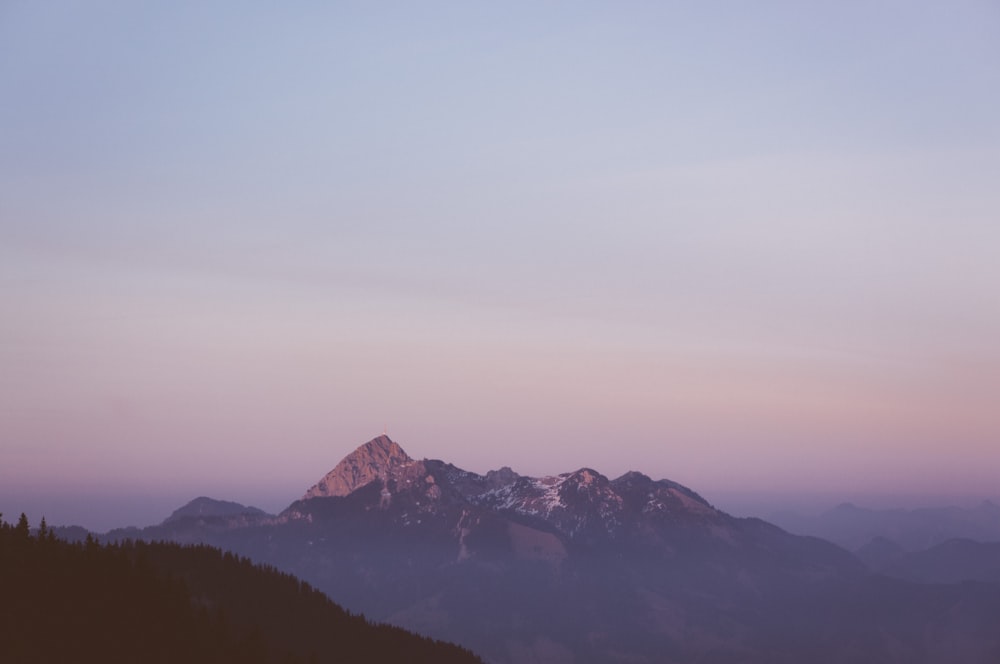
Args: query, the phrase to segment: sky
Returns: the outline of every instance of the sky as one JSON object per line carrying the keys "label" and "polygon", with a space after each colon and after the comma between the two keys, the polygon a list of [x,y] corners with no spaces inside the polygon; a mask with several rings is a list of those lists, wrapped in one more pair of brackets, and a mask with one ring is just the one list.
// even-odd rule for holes
{"label": "sky", "polygon": [[995,2],[425,2],[0,2],[0,511],[101,528],[158,521],[187,499],[203,494],[279,510],[300,495],[353,448],[385,430],[414,457],[441,458],[478,473],[505,465],[534,476],[591,467],[613,477],[631,468],[688,485],[712,500],[738,495],[999,495],[1000,438],[1000,6]]}

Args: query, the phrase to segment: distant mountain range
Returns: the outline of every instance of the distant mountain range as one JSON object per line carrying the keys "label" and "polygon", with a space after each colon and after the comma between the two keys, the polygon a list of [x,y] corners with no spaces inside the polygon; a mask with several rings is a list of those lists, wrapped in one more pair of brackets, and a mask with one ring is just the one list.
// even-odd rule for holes
{"label": "distant mountain range", "polygon": [[[382,435],[357,448],[278,516],[206,498],[184,507],[158,526],[109,532],[108,536],[210,543],[300,576],[350,609],[436,638],[459,642],[493,662],[891,662],[1000,662],[1000,584],[944,584],[929,586],[872,574],[860,558],[820,538],[793,535],[762,520],[735,518],[716,509],[693,490],[668,480],[654,480],[636,471],[611,479],[588,467],[550,477],[526,477],[506,467],[480,476],[440,460],[414,460],[395,442]],[[882,562],[894,560],[894,548]]]}
{"label": "distant mountain range", "polygon": [[772,520],[788,530],[800,534],[821,537],[852,551],[856,551],[878,538],[897,544],[902,550],[910,552],[922,551],[954,539],[967,539],[984,542],[1000,542],[1000,507],[988,500],[973,508],[948,507],[911,509],[868,509],[849,503],[842,504],[817,516],[805,516],[789,513],[773,515]]}
{"label": "distant mountain range", "polygon": [[858,555],[871,569],[887,576],[916,582],[945,584],[975,581],[1000,584],[1000,542],[981,542],[965,539],[952,539],[924,550],[915,552],[907,552],[898,545],[882,538],[878,538],[858,551]]}

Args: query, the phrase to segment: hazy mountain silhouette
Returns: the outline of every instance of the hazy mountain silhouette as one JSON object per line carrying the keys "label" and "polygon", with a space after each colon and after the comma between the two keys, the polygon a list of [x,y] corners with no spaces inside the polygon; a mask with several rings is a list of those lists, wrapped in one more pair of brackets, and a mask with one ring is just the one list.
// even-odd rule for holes
{"label": "hazy mountain silhouette", "polygon": [[217,500],[203,496],[195,499],[175,511],[164,520],[164,524],[178,521],[187,518],[235,517],[246,516],[251,518],[263,516],[267,516],[266,512],[258,508],[246,506],[235,502]]}
{"label": "hazy mountain silhouette", "polygon": [[183,519],[142,530],[142,538],[212,543],[301,576],[350,609],[439,638],[457,641],[495,662],[689,662],[879,662],[1000,661],[1000,636],[994,621],[1000,613],[1000,586],[924,586],[886,577],[873,577],[857,557],[822,539],[793,535],[759,519],[738,519],[718,510],[686,486],[632,472],[612,480],[588,467],[548,478],[523,477],[507,467],[480,476],[439,460],[413,460],[394,442],[383,435],[357,448],[281,514]]}
{"label": "hazy mountain silhouette", "polygon": [[872,566],[878,571],[889,576],[924,583],[956,583],[966,581],[980,581],[1000,584],[1000,542],[985,543],[962,539],[953,539],[920,552],[904,553]]}
{"label": "hazy mountain silhouette", "polygon": [[792,532],[824,538],[852,551],[856,551],[878,537],[899,544],[906,551],[921,551],[953,539],[968,539],[980,541],[1000,541],[1000,507],[987,500],[975,508],[969,509],[958,507],[874,510],[846,503],[816,516],[805,516],[785,513],[774,517],[777,523]]}
{"label": "hazy mountain silhouette", "polygon": [[858,558],[867,565],[870,569],[878,571],[883,569],[888,565],[907,554],[905,549],[899,544],[883,537],[876,537],[855,552]]}

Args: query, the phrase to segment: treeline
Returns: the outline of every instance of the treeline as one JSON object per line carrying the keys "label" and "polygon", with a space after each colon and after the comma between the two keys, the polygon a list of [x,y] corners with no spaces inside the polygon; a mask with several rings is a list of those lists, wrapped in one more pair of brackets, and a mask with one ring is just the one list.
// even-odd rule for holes
{"label": "treeline", "polygon": [[370,623],[363,616],[351,614],[314,589],[291,576],[211,547],[129,541],[103,545],[91,538],[74,544],[57,539],[43,520],[34,533],[23,513],[15,525],[7,524],[0,514],[0,662],[15,664],[74,662],[295,664],[338,662],[480,662],[472,653],[455,645],[422,637],[391,626]]}

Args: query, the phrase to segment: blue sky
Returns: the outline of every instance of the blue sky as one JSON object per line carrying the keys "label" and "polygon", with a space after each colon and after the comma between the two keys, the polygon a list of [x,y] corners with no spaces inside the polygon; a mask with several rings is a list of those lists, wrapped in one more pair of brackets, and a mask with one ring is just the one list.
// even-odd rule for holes
{"label": "blue sky", "polygon": [[1000,393],[1000,224],[1000,8],[993,2],[685,3],[48,3],[6,2],[0,9],[0,485],[25,493],[51,481],[70,494],[130,492],[297,496],[346,453],[384,427],[413,455],[444,458],[479,472],[505,463],[527,473],[559,472],[587,465],[612,475],[632,468],[685,483],[704,493],[757,490],[938,493],[994,491],[1000,432],[994,406]]}

